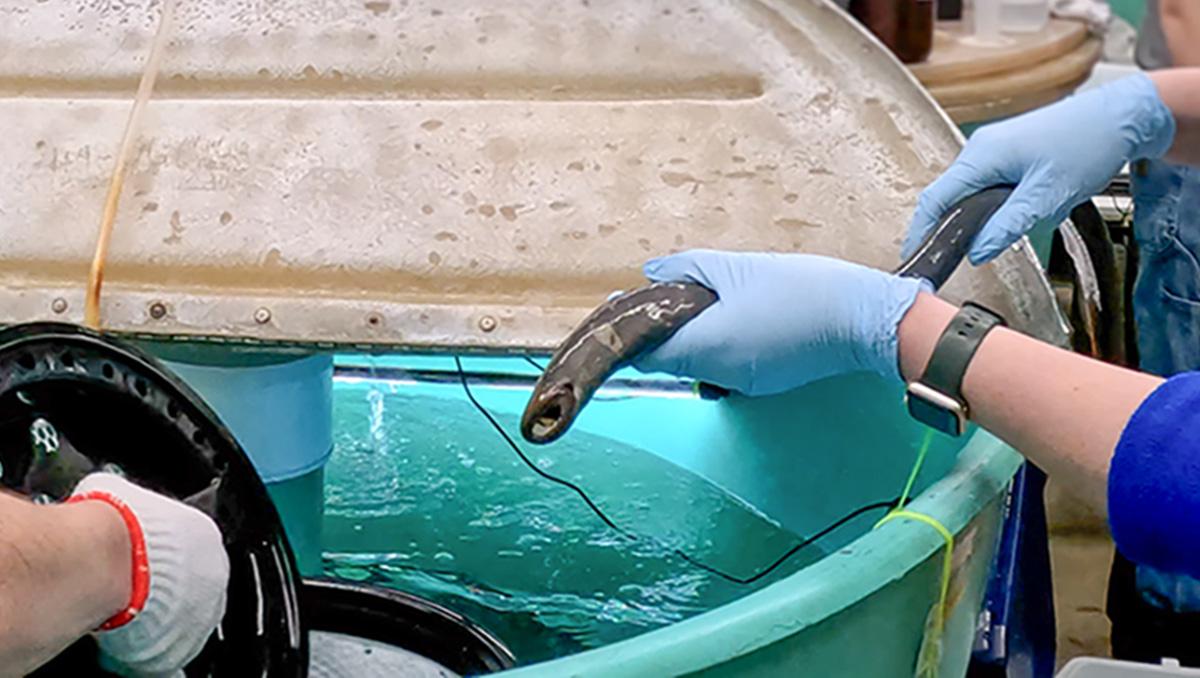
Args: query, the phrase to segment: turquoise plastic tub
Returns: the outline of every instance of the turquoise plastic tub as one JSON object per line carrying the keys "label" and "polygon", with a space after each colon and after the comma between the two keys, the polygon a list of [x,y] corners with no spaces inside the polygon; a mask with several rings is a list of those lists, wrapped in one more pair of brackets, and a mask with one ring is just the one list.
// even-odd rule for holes
{"label": "turquoise plastic tub", "polygon": [[[726,489],[797,535],[809,535],[860,505],[897,495],[925,432],[903,412],[900,389],[871,377],[858,375],[825,381],[785,396],[757,399],[731,398],[714,404],[681,393],[625,392],[592,404],[566,439],[546,448],[524,447],[538,461],[604,495],[607,461],[601,440],[643,448]],[[899,519],[872,530],[879,513],[857,519],[820,542],[825,557],[716,608],[634,637],[512,670],[512,676],[615,676],[722,675],[907,676],[913,673],[928,614],[936,603],[944,542],[930,526]],[[935,517],[956,535],[949,617],[943,641],[941,676],[964,674],[1001,519],[1004,493],[1020,457],[987,433],[977,430],[960,441],[936,438],[910,508]],[[385,410],[379,393],[406,394],[405,407],[418,411],[430,402],[431,426],[447,426],[444,403],[463,400],[460,386],[342,378],[335,387],[335,437],[377,435]],[[681,533],[703,558],[746,573],[763,564],[764,550],[738,540],[741,534],[727,522],[712,519],[679,496],[672,517],[660,503],[654,513],[705,534]],[[369,511],[352,522],[326,523],[326,547],[333,551],[361,550],[384,555],[417,535],[398,534],[395,521],[383,511],[374,519]],[[551,578],[556,585],[584,590],[608,563],[545,573],[494,554],[484,559],[457,558],[453,567],[484,579],[497,572],[535,588]],[[407,439],[386,449],[398,470],[354,476],[337,471],[339,451],[331,462],[327,492],[332,502],[359,481],[400,488],[419,471],[404,466],[405,445],[427,444]],[[514,432],[527,389],[478,383],[474,393],[508,430]],[[485,501],[486,483],[473,490],[459,485],[446,504],[446,520]],[[479,373],[531,372],[522,361],[466,357],[466,369]],[[373,360],[377,367],[396,365],[454,370],[449,358]],[[560,490],[531,475],[525,486],[532,498]],[[560,447],[582,439],[597,449],[581,457]],[[462,435],[481,435],[467,419],[448,424]]]}

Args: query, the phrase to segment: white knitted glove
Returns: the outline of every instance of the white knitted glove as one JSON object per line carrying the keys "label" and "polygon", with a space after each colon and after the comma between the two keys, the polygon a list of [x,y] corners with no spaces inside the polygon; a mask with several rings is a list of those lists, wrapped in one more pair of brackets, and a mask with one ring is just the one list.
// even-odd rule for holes
{"label": "white knitted glove", "polygon": [[107,669],[126,676],[169,676],[177,673],[202,650],[207,640],[224,615],[230,565],[219,530],[211,519],[192,507],[137,486],[114,474],[96,473],[85,477],[73,491],[71,501],[103,500],[119,510],[129,528],[134,560],[133,593],[129,608],[111,619],[95,634]]}

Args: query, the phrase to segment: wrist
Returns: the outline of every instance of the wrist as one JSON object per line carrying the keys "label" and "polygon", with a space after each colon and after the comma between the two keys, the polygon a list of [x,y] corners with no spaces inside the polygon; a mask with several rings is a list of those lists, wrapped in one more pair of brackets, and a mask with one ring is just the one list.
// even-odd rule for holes
{"label": "wrist", "polygon": [[1176,131],[1176,121],[1173,113],[1163,98],[1161,83],[1152,75],[1140,73],[1113,84],[1115,90],[1110,102],[1118,112],[1128,106],[1136,107],[1120,117],[1122,126],[1126,128],[1134,142],[1128,161],[1145,158],[1156,159],[1165,156],[1173,144]]}
{"label": "wrist", "polygon": [[938,340],[957,312],[957,307],[927,292],[921,292],[902,319],[897,329],[899,369],[902,380],[906,382],[914,381],[920,378],[924,371]]}
{"label": "wrist", "polygon": [[106,544],[114,547],[123,542],[126,548],[124,555],[119,557],[113,554],[118,567],[110,570],[111,574],[124,574],[127,585],[118,588],[128,594],[114,615],[110,615],[97,630],[107,631],[122,627],[130,622],[144,609],[149,593],[149,563],[145,535],[141,524],[131,507],[117,495],[105,490],[84,491],[82,482],[76,489],[76,493],[67,499],[67,503],[98,503],[108,508],[107,515],[116,514],[123,528],[124,540],[109,539]]}
{"label": "wrist", "polygon": [[70,525],[79,536],[80,542],[90,544],[89,552],[91,560],[90,569],[94,576],[78,578],[87,582],[89,590],[83,599],[89,607],[88,613],[93,620],[92,627],[97,627],[125,608],[129,603],[132,593],[132,565],[130,536],[120,513],[110,505],[99,501],[83,501],[53,507],[54,511],[61,512],[61,524]]}

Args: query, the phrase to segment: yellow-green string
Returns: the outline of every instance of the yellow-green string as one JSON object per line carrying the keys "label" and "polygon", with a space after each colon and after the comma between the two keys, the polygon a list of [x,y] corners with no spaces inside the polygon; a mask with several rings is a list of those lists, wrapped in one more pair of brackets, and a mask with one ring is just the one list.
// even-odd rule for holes
{"label": "yellow-green string", "polygon": [[925,436],[918,451],[917,457],[911,470],[897,505],[896,510],[902,509],[906,504],[915,481],[923,465],[925,459],[934,437],[934,429],[927,427]]}
{"label": "yellow-green string", "polygon": [[933,429],[928,429],[896,507],[875,525],[876,529],[887,522],[899,518],[904,518],[924,523],[936,530],[945,542],[946,547],[944,551],[938,602],[931,615],[918,657],[916,676],[937,677],[941,651],[941,639],[945,624],[947,602],[952,570],[953,534],[939,521],[928,515],[908,510],[904,508],[933,440]]}

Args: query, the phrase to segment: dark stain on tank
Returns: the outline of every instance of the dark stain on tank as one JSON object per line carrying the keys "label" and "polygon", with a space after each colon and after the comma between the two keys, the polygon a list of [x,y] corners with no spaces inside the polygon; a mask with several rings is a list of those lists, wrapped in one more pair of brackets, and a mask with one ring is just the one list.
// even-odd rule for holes
{"label": "dark stain on tank", "polygon": [[435,234],[435,240],[443,242],[449,241],[453,242],[459,239],[458,235],[452,232],[446,231],[441,231]]}
{"label": "dark stain on tank", "polygon": [[664,172],[660,174],[660,178],[664,183],[673,188],[677,188],[689,183],[697,185],[701,182],[690,174],[678,172]]}
{"label": "dark stain on tank", "polygon": [[436,252],[430,252],[428,256],[428,260],[430,264],[436,266],[440,264],[442,259],[440,255]]}
{"label": "dark stain on tank", "polygon": [[798,194],[794,193],[787,193],[783,198],[784,202],[790,204],[794,204],[798,199]]}
{"label": "dark stain on tank", "polygon": [[774,224],[777,226],[787,228],[821,228],[820,224],[799,219],[793,218],[782,218],[774,220]]}
{"label": "dark stain on tank", "polygon": [[159,206],[157,202],[152,201],[145,203],[142,207],[142,213],[149,213],[156,212]]}
{"label": "dark stain on tank", "polygon": [[176,244],[181,243],[185,228],[182,224],[180,211],[176,210],[170,215],[169,222],[171,234],[162,241],[166,244]]}
{"label": "dark stain on tank", "polygon": [[612,224],[602,223],[597,226],[597,231],[600,235],[604,236],[613,234],[618,230],[616,225]]}
{"label": "dark stain on tank", "polygon": [[421,207],[421,212],[426,215],[431,215],[434,211],[431,205],[426,204]]}
{"label": "dark stain on tank", "polygon": [[440,120],[430,119],[421,123],[420,126],[423,129],[427,131],[435,131],[443,126],[445,124]]}
{"label": "dark stain on tank", "polygon": [[640,247],[645,251],[651,251],[651,243],[649,239],[644,238],[640,238],[637,242]]}
{"label": "dark stain on tank", "polygon": [[756,176],[756,172],[746,171],[738,171],[736,172],[725,173],[724,176],[731,179],[743,179],[752,178]]}
{"label": "dark stain on tank", "polygon": [[223,211],[219,217],[219,223],[224,226],[229,224],[232,222],[233,218],[232,214],[227,211]]}
{"label": "dark stain on tank", "polygon": [[566,169],[572,171],[580,171],[580,172],[584,170],[584,163],[581,161],[573,161],[566,166]]}
{"label": "dark stain on tank", "polygon": [[489,204],[480,205],[478,209],[479,213],[485,217],[489,218],[493,217],[496,213],[496,209],[493,205]]}
{"label": "dark stain on tank", "polygon": [[569,202],[557,200],[553,201],[549,204],[549,208],[554,211],[561,211],[567,209],[571,206]]}
{"label": "dark stain on tank", "polygon": [[389,1],[381,0],[372,0],[364,3],[364,7],[375,15],[378,16],[383,14],[390,8],[391,4]]}
{"label": "dark stain on tank", "polygon": [[499,211],[502,217],[508,221],[513,223],[517,218],[517,209],[520,205],[507,205],[499,207]]}

